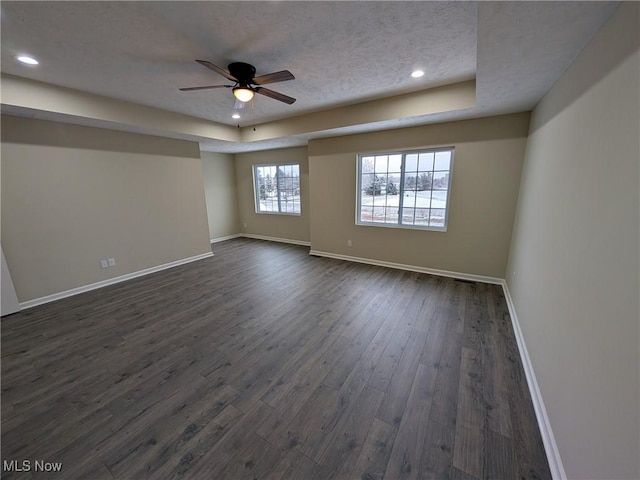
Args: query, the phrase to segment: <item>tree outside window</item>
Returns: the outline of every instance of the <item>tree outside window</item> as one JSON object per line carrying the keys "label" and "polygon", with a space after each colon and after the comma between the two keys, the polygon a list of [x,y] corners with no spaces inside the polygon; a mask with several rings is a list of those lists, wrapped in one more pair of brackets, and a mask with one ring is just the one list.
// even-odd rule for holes
{"label": "tree outside window", "polygon": [[270,213],[300,215],[301,208],[300,199],[300,171],[298,164],[285,164],[281,165],[274,164],[270,165],[254,165],[254,189],[256,200],[256,213]]}

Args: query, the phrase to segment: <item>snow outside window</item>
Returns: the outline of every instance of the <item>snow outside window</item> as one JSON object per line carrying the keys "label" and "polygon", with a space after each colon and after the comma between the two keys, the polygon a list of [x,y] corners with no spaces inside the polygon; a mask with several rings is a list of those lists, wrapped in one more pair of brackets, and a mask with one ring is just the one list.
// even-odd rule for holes
{"label": "snow outside window", "polygon": [[267,213],[300,215],[301,210],[300,201],[300,173],[298,164],[287,164],[285,165],[254,165],[254,189],[256,208],[256,213]]}
{"label": "snow outside window", "polygon": [[362,154],[358,156],[358,186],[356,224],[446,231],[454,149],[450,148],[388,153]]}

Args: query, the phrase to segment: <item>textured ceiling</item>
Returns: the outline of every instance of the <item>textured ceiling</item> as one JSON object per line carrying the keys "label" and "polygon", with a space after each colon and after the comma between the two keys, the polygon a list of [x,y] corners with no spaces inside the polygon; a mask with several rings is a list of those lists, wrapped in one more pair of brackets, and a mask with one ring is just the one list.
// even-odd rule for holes
{"label": "textured ceiling", "polygon": [[[39,81],[196,117],[223,124],[248,126],[476,78],[476,108],[362,124],[245,144],[198,138],[203,149],[234,152],[303,144],[310,138],[414,125],[532,109],[617,6],[611,2],[279,2],[3,2],[1,6],[2,72]],[[234,101],[229,89],[180,92],[177,88],[227,83],[225,79],[195,63],[194,59],[205,59],[225,68],[232,60],[254,64],[258,75],[288,68],[297,79],[268,86],[298,100],[290,106],[259,95],[242,113],[241,121],[232,120]],[[18,53],[28,53],[41,59],[38,68],[23,66],[14,60]],[[52,112],[26,112],[3,106],[4,112],[56,119]],[[97,119],[58,118],[65,121],[102,125]],[[410,78],[410,72],[418,67],[427,73],[421,79]],[[136,125],[102,126],[138,131]]]}

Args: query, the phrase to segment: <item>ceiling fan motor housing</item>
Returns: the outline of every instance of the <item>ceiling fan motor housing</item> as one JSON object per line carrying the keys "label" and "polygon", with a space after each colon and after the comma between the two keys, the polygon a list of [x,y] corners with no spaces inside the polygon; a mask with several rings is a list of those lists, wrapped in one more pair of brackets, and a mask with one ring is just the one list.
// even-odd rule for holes
{"label": "ceiling fan motor housing", "polygon": [[230,74],[237,79],[238,79],[239,83],[247,85],[251,83],[251,80],[255,77],[256,71],[255,67],[249,64],[241,62],[233,62],[228,65],[228,69]]}

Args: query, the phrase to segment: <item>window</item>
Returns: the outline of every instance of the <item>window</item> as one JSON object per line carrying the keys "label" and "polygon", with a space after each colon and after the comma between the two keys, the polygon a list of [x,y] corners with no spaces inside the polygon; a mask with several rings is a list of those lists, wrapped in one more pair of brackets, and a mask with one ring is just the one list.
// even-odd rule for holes
{"label": "window", "polygon": [[360,225],[391,226],[446,231],[447,217],[454,148],[445,148],[431,150],[390,153],[362,154],[358,156],[358,187],[356,223]]}
{"label": "window", "polygon": [[254,186],[256,206],[256,212],[261,213],[272,213],[300,215],[300,177],[298,164],[291,164],[287,165],[254,165]]}

